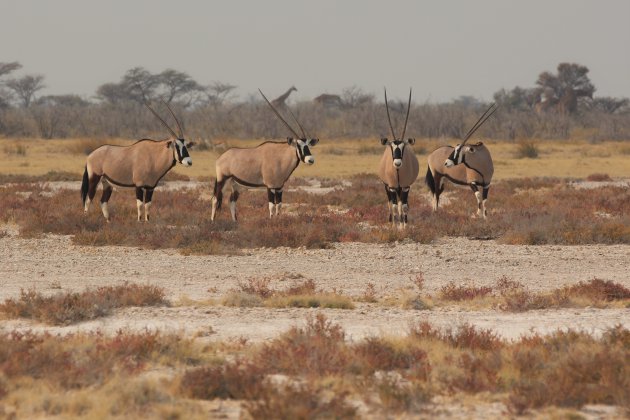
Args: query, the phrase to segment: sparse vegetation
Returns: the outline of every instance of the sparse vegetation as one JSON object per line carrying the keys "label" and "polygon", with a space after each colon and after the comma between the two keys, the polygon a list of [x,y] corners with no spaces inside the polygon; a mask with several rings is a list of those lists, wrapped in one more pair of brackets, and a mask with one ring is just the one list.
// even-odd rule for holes
{"label": "sparse vegetation", "polygon": [[273,289],[270,285],[274,279],[270,277],[253,277],[244,281],[240,281],[237,289],[229,292],[222,301],[224,305],[243,307],[265,306],[279,308],[289,307],[304,308],[354,309],[354,305],[351,299],[335,291],[328,292],[317,289],[314,281],[310,279],[295,283],[282,289]]}
{"label": "sparse vegetation", "polygon": [[538,146],[535,142],[527,140],[523,140],[518,143],[518,148],[516,154],[516,158],[528,158],[533,159],[538,158],[539,154]]}
{"label": "sparse vegetation", "polygon": [[22,290],[19,298],[8,298],[4,303],[0,303],[0,311],[10,317],[29,318],[56,325],[64,325],[106,316],[115,308],[130,306],[146,306],[165,305],[164,292],[161,288],[149,285],[139,285],[127,283],[119,286],[105,286],[87,290],[80,293],[71,292],[58,294],[50,296],[45,296],[34,290]]}
{"label": "sparse vegetation", "polygon": [[[5,401],[12,401],[21,417],[27,400],[30,413],[52,414],[51,403],[58,416],[76,413],[76,406],[66,403],[83,394],[82,416],[90,415],[98,409],[111,415],[129,412],[152,414],[162,412],[164,402],[181,415],[193,417],[200,412],[196,400],[232,400],[253,417],[348,417],[364,415],[366,410],[375,415],[423,413],[430,417],[436,406],[431,402],[437,396],[469,394],[486,401],[501,402],[516,414],[557,406],[578,409],[585,404],[613,404],[623,410],[630,402],[629,372],[630,332],[621,326],[610,328],[600,336],[571,330],[544,335],[533,334],[511,341],[503,340],[490,331],[463,325],[453,329],[439,330],[424,321],[412,326],[408,335],[401,337],[373,337],[357,341],[346,341],[345,331],[320,314],[307,319],[303,327],[295,327],[267,343],[198,345],[191,339],[154,332],[118,333],[110,337],[99,334],[73,334],[61,336],[29,333],[0,333],[0,387]],[[149,370],[163,373],[159,388],[143,374]],[[47,389],[48,405],[32,395],[42,389]],[[357,407],[356,400],[363,401],[364,408]]]}

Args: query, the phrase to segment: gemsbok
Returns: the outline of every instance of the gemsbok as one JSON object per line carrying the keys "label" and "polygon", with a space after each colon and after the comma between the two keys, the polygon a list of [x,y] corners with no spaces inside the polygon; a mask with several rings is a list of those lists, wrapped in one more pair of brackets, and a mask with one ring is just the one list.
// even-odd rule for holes
{"label": "gemsbok", "polygon": [[171,135],[170,139],[159,141],[148,139],[142,139],[129,146],[103,145],[93,151],[88,155],[81,188],[81,195],[85,212],[88,212],[91,202],[94,198],[99,181],[103,184],[103,190],[100,202],[103,215],[109,223],[110,219],[108,203],[113,191],[113,186],[135,188],[138,217],[139,222],[144,208],[144,221],[149,221],[149,210],[154,190],[158,183],[178,162],[184,166],[192,166],[192,160],[188,152],[193,143],[186,143],[180,123],[169,106],[165,104],[177,124],[178,134],[146,103],[147,107],[164,126]]}
{"label": "gemsbok", "polygon": [[400,227],[404,227],[407,223],[408,217],[408,197],[411,186],[418,177],[419,169],[418,161],[412,147],[416,140],[412,138],[404,139],[410,110],[412,92],[410,88],[406,117],[401,136],[396,138],[390,115],[386,90],[385,88],[385,102],[388,120],[392,136],[392,140],[381,138],[381,144],[388,146],[385,150],[379,164],[378,175],[384,184],[388,199],[388,207],[390,211],[389,220],[394,225],[398,222]]}
{"label": "gemsbok", "polygon": [[307,133],[287,106],[288,111],[297,124],[302,134],[300,135],[285,121],[277,110],[259,89],[260,93],[276,115],[295,137],[288,137],[286,142],[265,142],[253,148],[232,148],[223,153],[216,161],[216,178],[212,200],[211,220],[215,219],[216,213],[221,207],[223,196],[223,190],[229,182],[232,191],[229,199],[232,220],[236,221],[236,203],[239,197],[238,186],[251,187],[263,187],[267,189],[269,212],[270,217],[279,215],[282,201],[282,191],[285,183],[301,161],[311,166],[315,161],[309,149],[318,143],[319,139],[315,138],[308,138]]}
{"label": "gemsbok", "polygon": [[433,200],[433,210],[437,211],[439,203],[439,198],[444,189],[444,182],[445,178],[458,185],[469,185],[476,197],[478,206],[477,217],[487,218],[486,202],[494,170],[493,163],[489,150],[482,142],[466,146],[466,143],[479,127],[499,108],[493,103],[468,132],[461,143],[454,147],[448,146],[443,146],[432,152],[428,158],[428,166],[425,181],[431,192]]}

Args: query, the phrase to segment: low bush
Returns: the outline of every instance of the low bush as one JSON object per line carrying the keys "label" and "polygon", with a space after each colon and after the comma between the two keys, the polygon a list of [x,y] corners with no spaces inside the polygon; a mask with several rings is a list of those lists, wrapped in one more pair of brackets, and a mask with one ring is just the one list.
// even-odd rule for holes
{"label": "low bush", "polygon": [[56,325],[64,325],[97,318],[110,314],[113,309],[128,306],[148,306],[167,305],[163,289],[156,286],[125,283],[118,286],[107,286],[90,289],[80,293],[61,293],[51,296],[45,296],[34,290],[22,290],[19,299],[10,298],[0,305],[0,311],[11,317],[29,318]]}

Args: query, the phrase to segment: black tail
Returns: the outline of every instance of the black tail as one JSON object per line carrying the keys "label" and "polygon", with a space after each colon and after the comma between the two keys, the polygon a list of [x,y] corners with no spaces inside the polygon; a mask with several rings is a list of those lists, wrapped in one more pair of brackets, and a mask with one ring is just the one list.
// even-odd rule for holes
{"label": "black tail", "polygon": [[87,166],[86,166],[84,171],[81,188],[81,196],[83,205],[85,206],[86,199],[88,194],[89,186],[89,179],[88,175]]}
{"label": "black tail", "polygon": [[222,190],[223,185],[221,183],[220,187],[217,179],[215,182],[213,193],[217,200],[217,206],[216,210],[218,211],[221,208],[223,199]]}
{"label": "black tail", "polygon": [[434,178],[431,170],[429,166],[427,169],[427,173],[425,177],[425,183],[429,188],[434,196],[436,192],[435,178],[434,180]]}

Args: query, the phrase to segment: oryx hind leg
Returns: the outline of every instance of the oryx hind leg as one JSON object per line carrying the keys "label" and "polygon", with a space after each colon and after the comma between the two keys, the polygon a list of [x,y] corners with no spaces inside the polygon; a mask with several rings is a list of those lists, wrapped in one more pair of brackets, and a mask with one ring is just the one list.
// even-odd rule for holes
{"label": "oryx hind leg", "polygon": [[236,203],[240,195],[238,188],[236,183],[232,182],[232,191],[229,198],[230,204],[230,210],[231,216],[233,221],[237,221],[236,208]]}
{"label": "oryx hind leg", "polygon": [[219,180],[218,176],[216,180],[214,186],[213,195],[211,199],[211,221],[214,221],[216,216],[217,211],[221,208],[223,197],[223,189],[227,180]]}
{"label": "oryx hind leg", "polygon": [[88,212],[90,205],[94,198],[96,194],[97,189],[100,179],[101,181],[101,176],[93,174],[90,174],[88,180],[88,190],[84,205],[84,212]]}
{"label": "oryx hind leg", "polygon": [[389,201],[390,209],[390,220],[394,226],[399,222],[399,203],[397,189],[395,188],[388,188]]}
{"label": "oryx hind leg", "polygon": [[433,194],[433,211],[437,211],[439,206],[439,200],[440,196],[444,189],[444,177],[437,173],[434,174],[435,186],[435,191]]}
{"label": "oryx hind leg", "polygon": [[141,221],[143,206],[144,208],[144,189],[140,187],[136,187],[135,190],[136,194],[137,214],[137,219],[139,223]]}
{"label": "oryx hind leg", "polygon": [[103,177],[102,182],[103,190],[100,202],[102,213],[108,223],[110,220],[110,216],[108,208],[108,202],[111,197],[113,190],[112,185]]}

